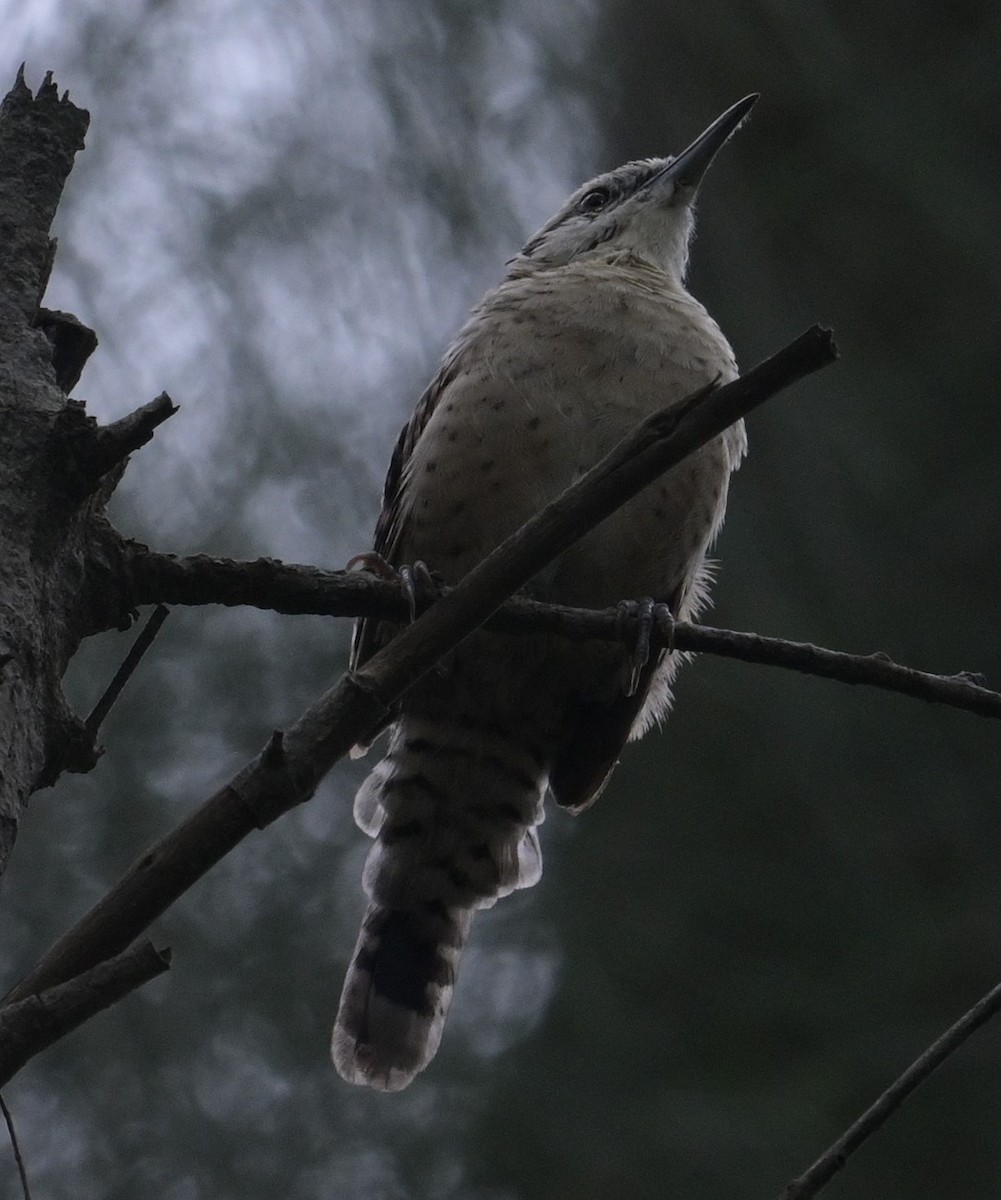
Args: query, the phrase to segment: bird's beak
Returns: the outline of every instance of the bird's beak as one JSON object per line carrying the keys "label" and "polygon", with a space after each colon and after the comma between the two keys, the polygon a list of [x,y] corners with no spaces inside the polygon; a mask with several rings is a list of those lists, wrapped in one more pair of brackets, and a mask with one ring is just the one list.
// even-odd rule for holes
{"label": "bird's beak", "polygon": [[742,122],[760,97],[756,92],[736,103],[715,120],[697,139],[675,158],[646,185],[655,187],[670,182],[677,188],[686,189],[693,194],[708,167],[717,153]]}

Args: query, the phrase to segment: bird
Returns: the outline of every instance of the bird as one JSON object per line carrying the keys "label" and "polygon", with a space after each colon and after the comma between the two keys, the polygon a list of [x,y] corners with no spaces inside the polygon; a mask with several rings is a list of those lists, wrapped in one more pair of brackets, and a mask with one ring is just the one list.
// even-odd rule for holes
{"label": "bird", "polygon": [[[633,161],[584,183],[508,263],[504,279],[484,296],[454,339],[394,448],[371,557],[395,573],[420,563],[442,583],[455,584],[512,532],[562,492],[646,416],[706,386],[736,378],[735,354],[714,320],[685,287],[697,189],[709,164],[759,99],[756,93],[731,106],[677,156]],[[625,746],[665,718],[680,655],[666,650],[636,663],[624,643],[575,643],[549,632],[513,637],[480,631],[467,638],[403,696],[388,720],[388,747],[355,794],[354,820],[374,840],[362,874],[368,905],[345,979],[331,1044],[333,1062],[344,1080],[392,1093],[408,1085],[437,1052],[462,953],[476,911],[539,880],[542,866],[538,834],[546,796],[577,814],[601,793]],[[724,520],[730,476],[747,451],[744,424],[740,420],[657,480],[540,572],[523,591],[541,601],[596,608],[647,598],[668,605],[676,620],[692,619],[706,603],[712,567],[706,556]],[[355,628],[350,669],[358,670],[400,627],[363,618]]]}

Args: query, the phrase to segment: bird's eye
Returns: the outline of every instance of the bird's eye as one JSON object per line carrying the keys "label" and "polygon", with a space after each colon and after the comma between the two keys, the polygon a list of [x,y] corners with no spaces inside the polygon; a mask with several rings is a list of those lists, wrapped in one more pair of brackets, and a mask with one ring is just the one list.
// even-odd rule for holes
{"label": "bird's eye", "polygon": [[608,203],[610,195],[607,189],[599,188],[588,191],[577,204],[577,212],[584,214],[598,213]]}

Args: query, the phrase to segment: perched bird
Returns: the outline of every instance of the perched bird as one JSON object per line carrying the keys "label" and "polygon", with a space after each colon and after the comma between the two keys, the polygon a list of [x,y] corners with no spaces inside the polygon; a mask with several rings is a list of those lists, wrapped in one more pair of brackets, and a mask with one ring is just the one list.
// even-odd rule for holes
{"label": "perched bird", "polygon": [[[631,162],[583,185],[510,262],[504,282],[486,294],[456,337],[394,449],[374,551],[393,568],[422,561],[447,583],[455,583],[521,524],[564,490],[647,415],[715,380],[726,383],[737,375],[733,352],[715,322],[684,287],[696,191],[707,166],[756,102],[752,95],[731,107],[677,157]],[[355,818],[374,840],[362,881],[370,900],[343,990],[332,1041],[333,1062],[344,1079],[391,1092],[406,1086],[436,1053],[473,913],[541,876],[538,834],[547,789],[558,804],[578,813],[597,798],[628,740],[637,738],[666,715],[679,656],[665,652],[635,672],[627,647],[611,643],[574,643],[549,633],[517,638],[478,632],[403,696],[390,727],[388,749],[355,796]],[[668,604],[678,620],[691,618],[705,603],[709,573],[705,556],[724,518],[729,478],[747,449],[740,421],[652,484],[534,578],[525,592],[548,602],[595,607],[646,596]],[[361,621],[351,657],[355,668],[394,635],[391,624]]]}

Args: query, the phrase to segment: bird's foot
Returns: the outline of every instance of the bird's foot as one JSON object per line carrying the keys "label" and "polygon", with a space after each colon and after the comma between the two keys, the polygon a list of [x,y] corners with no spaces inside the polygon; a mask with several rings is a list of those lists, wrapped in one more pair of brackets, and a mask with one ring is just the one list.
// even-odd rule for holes
{"label": "bird's foot", "polygon": [[651,639],[654,627],[666,624],[669,629],[673,629],[674,618],[668,605],[648,597],[637,600],[623,600],[616,605],[616,621],[619,637],[630,649],[628,668],[629,672],[625,686],[625,695],[630,696],[635,695],[642,674],[650,659],[651,649]]}
{"label": "bird's foot", "polygon": [[436,596],[438,588],[431,571],[425,562],[418,560],[411,564],[402,565],[399,569],[399,577],[402,589],[407,600],[411,623],[415,621],[420,612],[424,611]]}
{"label": "bird's foot", "polygon": [[437,585],[427,564],[420,560],[396,568],[377,552],[369,551],[353,556],[347,564],[346,570],[364,570],[381,578],[399,582],[408,606],[410,621],[416,620],[417,615],[424,610],[437,595]]}

